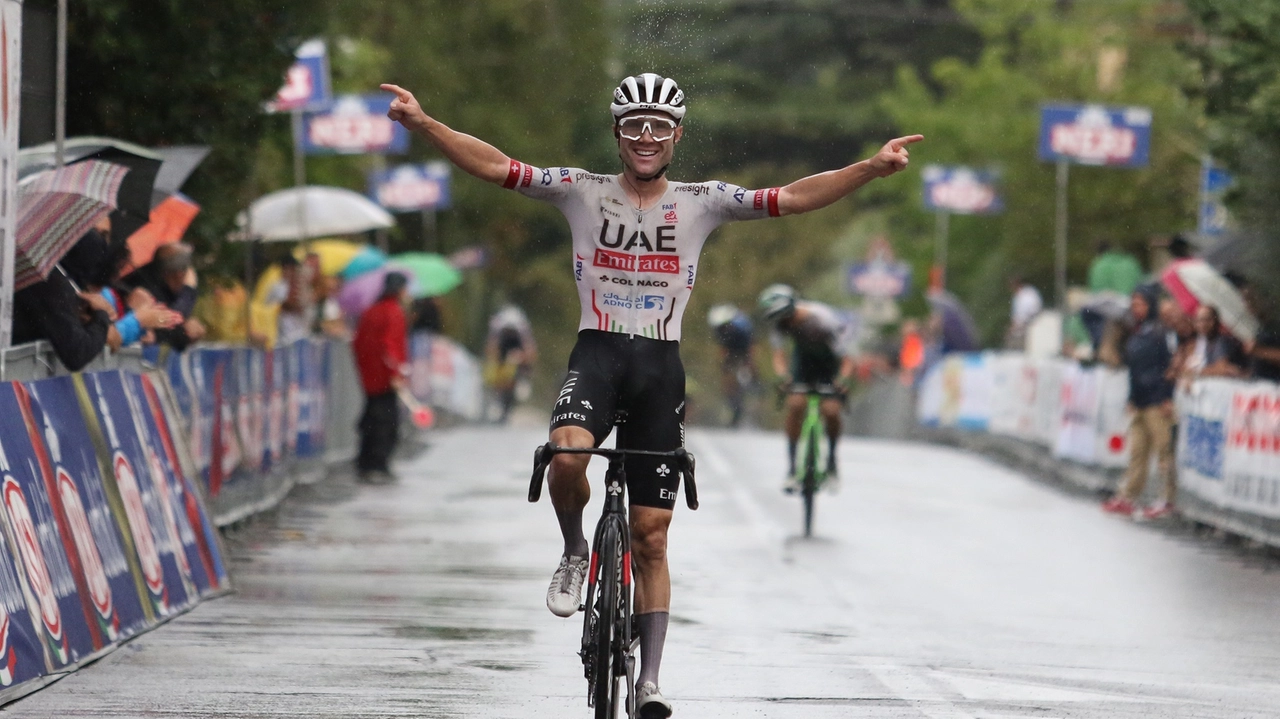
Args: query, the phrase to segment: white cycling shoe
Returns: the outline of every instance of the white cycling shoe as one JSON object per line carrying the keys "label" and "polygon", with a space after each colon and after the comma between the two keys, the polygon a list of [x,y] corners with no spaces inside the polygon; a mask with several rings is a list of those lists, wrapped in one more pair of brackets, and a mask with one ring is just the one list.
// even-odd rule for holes
{"label": "white cycling shoe", "polygon": [[637,719],[666,719],[672,715],[672,705],[662,695],[656,684],[652,682],[645,682],[637,687],[636,712]]}
{"label": "white cycling shoe", "polygon": [[559,566],[553,575],[547,594],[547,606],[554,615],[561,617],[570,617],[578,611],[581,603],[583,585],[588,568],[588,560],[584,557],[576,557],[562,556]]}

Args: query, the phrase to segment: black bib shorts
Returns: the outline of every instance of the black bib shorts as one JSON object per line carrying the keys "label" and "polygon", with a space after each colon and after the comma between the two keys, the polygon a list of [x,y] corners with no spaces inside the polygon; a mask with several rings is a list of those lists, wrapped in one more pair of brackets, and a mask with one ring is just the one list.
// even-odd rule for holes
{"label": "black bib shorts", "polygon": [[[595,330],[581,330],[569,360],[568,375],[552,411],[551,430],[568,426],[581,427],[592,433],[597,448],[613,429],[616,413],[625,411],[626,421],[619,427],[618,448],[669,452],[684,445],[685,376],[677,342]],[[669,461],[651,457],[628,457],[626,461],[627,487],[630,504],[670,510],[674,508],[679,480],[678,473]]]}

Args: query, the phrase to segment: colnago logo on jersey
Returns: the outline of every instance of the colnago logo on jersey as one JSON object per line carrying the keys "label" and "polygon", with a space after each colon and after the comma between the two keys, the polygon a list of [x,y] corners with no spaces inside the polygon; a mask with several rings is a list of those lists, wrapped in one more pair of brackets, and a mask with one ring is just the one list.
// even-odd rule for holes
{"label": "colnago logo on jersey", "polygon": [[80,563],[84,573],[91,600],[96,612],[99,627],[109,639],[114,640],[119,636],[119,619],[114,609],[111,586],[95,540],[89,518],[75,482],[60,465],[56,470],[56,482],[63,509],[69,524]]}
{"label": "colnago logo on jersey", "polygon": [[35,596],[49,647],[62,665],[69,661],[69,647],[65,636],[60,609],[50,573],[38,539],[38,533],[25,497],[18,482],[10,476],[6,475],[1,489],[6,512],[12,525],[19,551],[22,557],[30,587]]}

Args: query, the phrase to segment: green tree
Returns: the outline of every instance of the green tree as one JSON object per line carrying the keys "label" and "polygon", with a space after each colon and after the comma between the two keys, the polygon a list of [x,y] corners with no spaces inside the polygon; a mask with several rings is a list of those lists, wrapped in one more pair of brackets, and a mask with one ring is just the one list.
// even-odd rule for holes
{"label": "green tree", "polygon": [[1280,226],[1280,206],[1275,199],[1280,192],[1280,0],[1188,0],[1187,5],[1196,16],[1201,32],[1185,49],[1203,69],[1202,84],[1191,85],[1191,95],[1203,99],[1209,120],[1209,137],[1216,155],[1228,162],[1241,181],[1234,208],[1255,239],[1238,264],[1257,284],[1273,286],[1280,277],[1280,254],[1274,251],[1277,239],[1275,228]]}
{"label": "green tree", "polygon": [[297,43],[322,27],[323,20],[306,0],[233,0],[197,6],[177,1],[97,0],[69,3],[67,128],[69,135],[107,135],[146,145],[207,144],[213,150],[185,188],[204,208],[190,232],[199,250],[206,252],[215,249],[232,226],[234,215],[252,196],[251,171],[259,138],[274,128],[261,111],[262,104],[278,90]]}
{"label": "green tree", "polygon": [[[1194,226],[1201,116],[1197,106],[1180,91],[1195,74],[1165,29],[1172,20],[1165,7],[1138,0],[1106,2],[1047,3],[1036,0],[956,0],[956,8],[980,30],[986,43],[976,62],[947,58],[935,64],[927,76],[904,66],[894,86],[881,97],[882,106],[899,127],[924,134],[928,140],[912,149],[917,169],[930,162],[992,168],[1000,171],[1006,212],[996,217],[957,217],[951,224],[949,287],[968,301],[988,341],[996,341],[1007,322],[1008,273],[1022,272],[1050,298],[1053,289],[1054,167],[1036,160],[1039,108],[1045,102],[1148,106],[1154,115],[1150,167],[1141,170],[1071,167],[1068,282],[1081,285],[1098,241],[1108,239],[1145,259],[1149,239]],[[896,176],[872,189],[868,199],[892,204],[890,224],[919,271],[933,259],[933,219],[922,208],[919,171]]]}

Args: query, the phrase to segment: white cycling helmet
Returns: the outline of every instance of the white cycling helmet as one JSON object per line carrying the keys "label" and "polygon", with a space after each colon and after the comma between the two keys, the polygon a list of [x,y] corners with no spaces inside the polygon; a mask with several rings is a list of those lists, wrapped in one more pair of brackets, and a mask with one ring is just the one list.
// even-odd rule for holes
{"label": "white cycling helmet", "polygon": [[679,123],[683,118],[686,111],[684,94],[673,79],[663,77],[655,73],[643,73],[625,78],[615,90],[611,110],[615,121],[630,112],[641,110],[659,111],[669,114]]}
{"label": "white cycling helmet", "polygon": [[717,328],[731,322],[738,316],[739,311],[736,305],[728,303],[724,303],[713,306],[708,313],[708,322],[711,328]]}
{"label": "white cycling helmet", "polygon": [[796,294],[793,288],[784,284],[774,284],[762,291],[759,297],[758,303],[761,311],[767,320],[774,321],[787,317],[795,311],[796,301]]}

